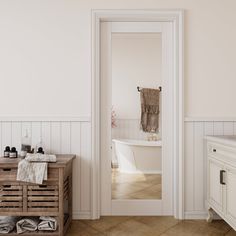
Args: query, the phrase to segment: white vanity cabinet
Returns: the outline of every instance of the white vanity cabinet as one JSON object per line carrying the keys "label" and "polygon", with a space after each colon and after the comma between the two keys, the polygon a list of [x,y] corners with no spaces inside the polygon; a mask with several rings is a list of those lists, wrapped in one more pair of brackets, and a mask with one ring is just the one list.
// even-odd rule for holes
{"label": "white vanity cabinet", "polygon": [[225,187],[225,194],[226,198],[225,203],[225,214],[228,219],[234,223],[234,224],[236,228],[236,167],[232,167],[227,165],[225,168],[227,175],[227,183]]}
{"label": "white vanity cabinet", "polygon": [[220,176],[224,168],[224,165],[221,163],[211,158],[209,158],[209,163],[208,167],[209,175],[208,179],[209,187],[209,203],[219,212],[223,213],[223,187],[221,183],[220,182]]}
{"label": "white vanity cabinet", "polygon": [[236,136],[206,136],[207,144],[207,193],[208,215],[208,219],[209,223],[213,217],[213,211],[214,211],[233,227],[236,231]]}

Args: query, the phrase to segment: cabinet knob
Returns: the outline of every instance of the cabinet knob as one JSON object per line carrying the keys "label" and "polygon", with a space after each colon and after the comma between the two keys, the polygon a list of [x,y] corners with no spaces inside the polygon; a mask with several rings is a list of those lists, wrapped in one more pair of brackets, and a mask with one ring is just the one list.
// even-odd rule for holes
{"label": "cabinet knob", "polygon": [[213,152],[216,152],[216,149],[213,149]]}

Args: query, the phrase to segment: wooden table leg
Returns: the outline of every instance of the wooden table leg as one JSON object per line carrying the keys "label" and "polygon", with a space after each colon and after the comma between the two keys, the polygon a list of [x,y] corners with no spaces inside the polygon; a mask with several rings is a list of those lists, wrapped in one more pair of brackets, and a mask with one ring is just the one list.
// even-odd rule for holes
{"label": "wooden table leg", "polygon": [[59,236],[63,236],[64,234],[64,175],[63,168],[59,168]]}

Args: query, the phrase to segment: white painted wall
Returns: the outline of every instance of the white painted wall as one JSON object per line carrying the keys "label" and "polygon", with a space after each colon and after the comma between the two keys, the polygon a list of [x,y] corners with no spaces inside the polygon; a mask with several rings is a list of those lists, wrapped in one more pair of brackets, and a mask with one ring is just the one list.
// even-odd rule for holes
{"label": "white painted wall", "polygon": [[1,86],[0,101],[1,115],[12,116],[89,116],[91,111],[90,103],[91,99],[90,58],[90,42],[89,40],[90,28],[85,25],[81,28],[82,19],[78,19],[84,15],[74,11],[73,2],[69,1],[56,0],[42,1],[30,1],[26,0],[18,1],[8,1],[2,0],[0,4],[0,63],[1,67],[0,74]]}
{"label": "white painted wall", "polygon": [[[91,114],[91,41],[91,9],[151,9],[180,8],[185,9],[185,99],[185,116],[210,116],[214,117],[229,116],[236,116],[236,106],[234,106],[236,81],[235,53],[236,29],[235,25],[236,17],[235,11],[236,7],[236,0],[230,0],[226,1],[218,0],[199,1],[177,0],[143,0],[139,1],[129,0],[110,1],[106,0],[50,0],[46,1],[38,0],[10,0],[0,0],[0,27],[1,31],[0,44],[0,78],[2,85],[0,96],[1,115],[77,115],[86,116]],[[17,99],[9,94],[16,94],[21,91]],[[38,88],[38,92],[34,93],[33,88]]]}
{"label": "white painted wall", "polygon": [[[140,127],[140,119],[117,119],[116,122],[116,127],[112,129],[112,138],[115,139],[124,139],[143,140],[148,140],[148,135],[149,137],[150,133],[143,132]],[[162,138],[161,137],[161,135],[159,132],[158,134],[158,139]]]}
{"label": "white painted wall", "polygon": [[113,33],[112,36],[112,104],[118,119],[140,119],[141,113],[140,94],[137,90],[137,86],[148,88],[158,88],[161,84],[161,34],[157,33],[148,33],[144,34],[140,33]]}

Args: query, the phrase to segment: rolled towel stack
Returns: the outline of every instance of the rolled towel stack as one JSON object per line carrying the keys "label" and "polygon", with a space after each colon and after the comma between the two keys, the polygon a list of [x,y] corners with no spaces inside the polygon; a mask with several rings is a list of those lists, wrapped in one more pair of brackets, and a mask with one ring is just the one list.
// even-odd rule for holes
{"label": "rolled towel stack", "polygon": [[23,217],[25,218],[16,217],[10,216],[12,217],[6,217],[0,218],[0,234],[7,234],[13,231],[16,226],[16,230],[17,234],[21,234],[27,232],[33,232],[38,230],[41,231],[56,231],[57,229],[57,220],[53,217],[46,216],[36,217]]}
{"label": "rolled towel stack", "polygon": [[57,220],[55,218],[46,216],[42,216],[39,218],[41,221],[38,225],[38,230],[43,231],[56,231],[57,227]]}
{"label": "rolled towel stack", "polygon": [[7,234],[11,232],[15,227],[16,223],[19,218],[17,217],[5,217],[1,219],[0,222],[0,234]]}
{"label": "rolled towel stack", "polygon": [[38,217],[32,217],[28,218],[24,218],[20,220],[16,223],[17,234],[19,234],[23,233],[27,231],[32,231],[30,232],[36,231],[38,227],[39,219]]}

